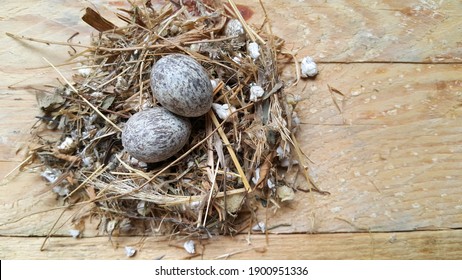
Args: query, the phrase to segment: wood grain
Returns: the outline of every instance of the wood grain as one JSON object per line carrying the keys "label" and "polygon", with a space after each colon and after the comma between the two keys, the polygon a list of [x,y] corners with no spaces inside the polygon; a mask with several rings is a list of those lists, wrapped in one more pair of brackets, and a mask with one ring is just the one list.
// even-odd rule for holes
{"label": "wood grain", "polygon": [[[321,66],[321,75],[315,80],[305,82],[289,91],[293,94],[300,94],[302,100],[297,108],[302,123],[298,137],[304,151],[311,159],[310,170],[319,188],[332,194],[328,196],[298,192],[295,201],[284,206],[282,210],[275,213],[261,209],[259,218],[268,222],[268,227],[284,224],[291,225],[277,228],[276,232],[336,232],[410,230],[433,228],[462,228],[461,182],[462,156],[462,83],[458,80],[461,70],[460,65],[366,64],[326,64]],[[52,209],[57,202],[55,197],[36,175],[30,174],[15,181],[15,192],[8,192],[10,185],[0,186],[4,193],[0,207],[0,221],[15,220],[42,210],[44,206]],[[0,234],[32,235],[46,234],[56,219],[56,212],[52,215],[46,212],[0,227]],[[328,85],[342,92],[344,96],[329,92]],[[57,234],[68,234],[69,225]],[[334,100],[340,104],[341,113],[334,104]],[[30,182],[34,182],[34,189],[29,189]],[[303,181],[298,181],[300,187],[305,188]],[[40,217],[40,225],[34,223]],[[12,164],[1,163],[9,168]],[[87,233],[91,236],[97,233]]]}
{"label": "wood grain", "polygon": [[[387,62],[460,62],[462,58],[462,31],[460,27],[462,20],[459,12],[462,8],[462,1],[426,1],[422,0],[400,1],[396,0],[376,1],[348,1],[300,0],[302,1],[271,1],[271,4],[265,2],[274,33],[285,39],[294,50],[302,48],[299,52],[301,56],[308,55],[313,56],[317,61],[330,62],[362,62],[366,61]],[[257,0],[244,2],[256,10],[260,10]]]}
{"label": "wood grain", "polygon": [[[302,260],[317,259],[453,259],[459,259],[462,253],[462,232],[458,230],[451,231],[437,231],[382,233],[328,234],[312,234],[269,235],[267,240],[264,235],[239,235],[235,237],[214,237],[209,240],[196,241],[196,250],[199,254],[192,259],[298,259]],[[138,249],[134,259],[188,259],[192,257],[182,247],[185,240],[169,240],[164,237],[151,237],[145,238],[137,237],[115,238],[111,241],[106,237],[76,239],[59,237],[55,237],[49,240],[44,251],[39,251],[44,238],[0,237],[0,259],[127,259],[124,250],[125,245]]]}
{"label": "wood grain", "polygon": [[[324,1],[264,1],[273,32],[286,40],[287,50],[298,51],[298,58],[311,54],[319,63],[320,74],[313,80],[304,80],[292,88],[293,70],[289,64],[284,71],[288,94],[299,95],[303,100],[296,106],[301,122],[298,137],[304,151],[310,158],[310,172],[319,188],[331,193],[327,196],[297,192],[296,200],[285,204],[280,210],[259,208],[258,219],[266,222],[272,233],[293,233],[289,235],[270,235],[271,242],[265,253],[253,250],[237,254],[236,258],[449,258],[462,258],[462,253],[456,244],[461,241],[460,231],[448,230],[462,228],[462,96],[461,58],[462,54],[462,1],[350,1],[346,0]],[[39,113],[35,99],[35,90],[25,86],[41,87],[58,85],[57,74],[49,68],[36,68],[46,66],[43,56],[58,66],[69,58],[67,47],[19,41],[6,36],[5,32],[48,40],[64,42],[76,32],[80,33],[72,42],[87,43],[92,30],[80,20],[87,2],[74,1],[15,1],[7,0],[0,12],[0,136],[0,175],[1,179],[25,158],[30,140],[29,131]],[[31,168],[18,175],[14,173],[0,184],[0,237],[0,258],[124,258],[123,249],[114,249],[97,225],[97,221],[88,221],[82,236],[89,237],[79,240],[62,237],[54,237],[44,253],[27,249],[38,248],[62,212],[61,203]],[[245,249],[242,235],[233,239],[223,238],[207,242],[204,258],[213,258],[221,254]],[[160,255],[151,248],[160,248],[167,258],[186,258],[185,252],[155,238],[148,238],[140,258],[154,258]],[[95,9],[117,25],[121,22],[110,12],[126,4],[121,1],[100,0],[93,1]],[[72,217],[79,212],[77,208],[63,213],[54,236],[69,236],[69,230],[74,228]],[[258,27],[264,17],[258,0],[235,2],[249,6],[255,13],[249,20]],[[59,67],[68,78],[74,71],[75,64]],[[254,235],[255,247],[266,246],[263,237]],[[119,242],[136,243],[142,237],[133,237]],[[307,189],[305,182],[297,181],[294,186]],[[443,231],[421,231],[438,228]],[[323,233],[309,235],[295,233]]]}
{"label": "wood grain", "polygon": [[[372,231],[393,230],[413,230],[421,228],[459,228],[462,224],[461,188],[462,150],[462,85],[460,74],[462,69],[460,65],[366,64],[330,64],[321,66],[321,75],[315,80],[299,86],[298,92],[303,100],[297,107],[302,124],[298,136],[303,150],[311,160],[310,171],[319,188],[331,192],[330,196],[312,195],[298,195],[290,210],[270,216],[273,224],[287,223],[285,216],[290,218],[291,226],[280,230],[286,232],[322,232],[367,230]],[[341,91],[345,96],[329,92],[328,85]],[[334,100],[340,105],[341,113],[334,104]]]}

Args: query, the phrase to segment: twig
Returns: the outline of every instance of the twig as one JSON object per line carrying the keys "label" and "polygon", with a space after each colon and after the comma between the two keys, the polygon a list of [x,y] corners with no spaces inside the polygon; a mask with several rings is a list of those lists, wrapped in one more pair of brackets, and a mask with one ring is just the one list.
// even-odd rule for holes
{"label": "twig", "polygon": [[206,226],[207,216],[208,216],[209,208],[211,203],[211,199],[214,191],[214,189],[216,186],[216,179],[217,173],[219,166],[220,161],[217,161],[217,163],[214,174],[213,175],[212,181],[212,185],[209,192],[209,196],[206,209],[205,215],[203,223],[204,228]]}
{"label": "twig", "polygon": [[24,166],[32,159],[33,155],[32,154],[30,155],[24,160],[4,176],[3,180],[7,179],[13,172],[23,167]]}
{"label": "twig", "polygon": [[6,32],[5,34],[10,37],[19,40],[25,40],[34,42],[41,43],[49,45],[59,45],[73,47],[78,47],[90,49],[93,48],[92,46],[65,42],[53,41],[39,39],[30,37],[22,36]]}
{"label": "twig", "polygon": [[108,165],[104,166],[105,165],[101,165],[77,187],[64,198],[68,198],[70,197],[75,193],[82,187],[95,177],[96,178],[99,176],[108,169],[109,166]]}
{"label": "twig", "polygon": [[60,219],[61,219],[65,212],[70,206],[69,206],[64,209],[63,210],[54,223],[50,229],[42,244],[40,248],[40,251],[43,251],[46,243],[47,241],[51,236],[54,229],[58,223]]}
{"label": "twig", "polygon": [[6,32],[6,35],[15,39],[22,40],[26,40],[34,42],[41,43],[49,45],[51,44],[56,45],[68,46],[86,48],[85,52],[89,52],[98,50],[110,52],[122,52],[139,50],[144,49],[155,49],[162,48],[170,46],[170,45],[161,44],[157,44],[148,46],[139,46],[120,48],[110,48],[98,46],[91,46],[79,44],[68,43],[55,41],[51,41],[34,38],[31,37],[21,36]]}
{"label": "twig", "polygon": [[222,128],[215,115],[212,111],[209,111],[209,115],[217,128],[220,135],[228,151],[237,170],[240,176],[245,188],[249,193],[252,192],[252,189],[243,170],[231,145],[227,137]]}
{"label": "twig", "polygon": [[262,249],[266,249],[266,247],[260,247],[258,248],[251,248],[239,250],[228,253],[221,255],[218,256],[214,258],[215,260],[222,259],[226,259],[234,255],[235,255],[246,252],[253,250]]}
{"label": "twig", "polygon": [[343,112],[336,100],[335,96],[334,98],[334,93],[336,93],[342,96],[342,97],[346,97],[345,96],[342,92],[335,88],[330,86],[331,85],[327,85],[328,88],[331,95],[332,100],[334,104],[339,112],[339,113],[343,113]]}

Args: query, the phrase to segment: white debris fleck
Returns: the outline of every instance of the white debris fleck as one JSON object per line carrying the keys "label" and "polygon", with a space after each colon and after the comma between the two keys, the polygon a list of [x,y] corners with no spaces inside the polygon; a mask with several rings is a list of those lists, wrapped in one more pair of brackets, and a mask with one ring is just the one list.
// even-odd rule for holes
{"label": "white debris fleck", "polygon": [[279,165],[282,167],[287,167],[291,165],[297,165],[299,161],[295,160],[291,160],[289,157],[290,151],[290,147],[289,145],[285,145],[284,148],[282,146],[278,146],[278,147],[276,150],[276,154],[278,157],[279,161]]}
{"label": "white debris fleck", "polygon": [[294,200],[293,199],[295,198],[295,193],[293,189],[285,185],[281,185],[283,186],[278,187],[276,192],[277,196],[281,199],[281,202]]}
{"label": "white debris fleck", "polygon": [[396,234],[392,234],[388,240],[389,243],[394,243],[397,239],[397,238]]}
{"label": "white debris fleck", "polygon": [[398,110],[396,109],[392,109],[387,111],[386,110],[386,114],[390,115],[391,116],[396,116],[398,114]]}
{"label": "white debris fleck", "polygon": [[141,105],[141,110],[147,110],[153,107],[152,103],[148,100],[144,101]]}
{"label": "white debris fleck", "polygon": [[284,149],[282,146],[278,146],[277,150],[276,148],[276,153],[280,160],[281,160],[287,157],[287,156],[290,152],[290,146],[288,145],[284,145]]}
{"label": "white debris fleck", "polygon": [[250,42],[248,46],[248,53],[250,56],[252,58],[256,60],[260,55],[260,48],[258,44],[254,42]]}
{"label": "white debris fleck", "polygon": [[90,76],[91,72],[92,74],[92,70],[91,68],[83,67],[85,68],[80,68],[79,67],[78,72],[82,77],[86,77]]}
{"label": "white debris fleck", "polygon": [[189,204],[190,209],[194,210],[198,209],[201,204],[201,202],[199,201],[194,201]]}
{"label": "white debris fleck", "polygon": [[264,222],[260,222],[258,223],[252,227],[252,230],[255,231],[260,231],[264,233],[265,233],[266,229],[266,226]]}
{"label": "white debris fleck", "polygon": [[285,159],[280,160],[279,165],[282,167],[289,167],[291,165],[298,165],[299,162],[296,160],[291,160],[287,158],[283,158]]}
{"label": "white debris fleck", "polygon": [[212,79],[210,80],[213,90],[215,90],[219,83],[219,79]]}
{"label": "white debris fleck", "polygon": [[195,242],[193,240],[189,240],[185,242],[183,246],[186,251],[190,254],[195,254]]}
{"label": "white debris fleck", "polygon": [[334,207],[329,210],[333,213],[337,213],[341,211],[342,209],[342,207]]}
{"label": "white debris fleck", "polygon": [[291,105],[295,105],[302,101],[302,97],[300,95],[296,94],[294,95],[288,95],[286,101],[287,99],[287,103]]}
{"label": "white debris fleck", "polygon": [[238,55],[233,57],[232,59],[235,63],[240,64],[241,64],[242,60],[242,56],[241,53],[238,53]]}
{"label": "white debris fleck", "polygon": [[292,116],[292,125],[295,126],[299,126],[301,123],[301,121],[297,113],[298,112],[293,111]]}
{"label": "white debris fleck", "polygon": [[108,222],[106,226],[106,231],[111,234],[112,234],[112,233],[114,230],[117,224],[117,220],[112,220]]}
{"label": "white debris fleck", "polygon": [[57,147],[58,150],[63,153],[67,153],[74,149],[76,144],[73,138],[71,137],[66,137],[64,141],[60,144]]}
{"label": "white debris fleck", "polygon": [[71,229],[70,228],[69,233],[73,238],[78,238],[80,235],[80,231],[76,229]]}
{"label": "white debris fleck", "polygon": [[301,64],[301,76],[306,78],[307,77],[313,77],[317,75],[318,73],[317,65],[316,64],[311,57],[307,56],[303,58]]}
{"label": "white debris fleck", "polygon": [[139,160],[133,157],[130,157],[129,160],[130,165],[134,166],[138,165],[139,161]]}
{"label": "white debris fleck", "polygon": [[201,48],[201,44],[197,43],[193,44],[190,45],[190,50],[195,52],[199,52]]}
{"label": "white debris fleck", "polygon": [[52,189],[52,191],[62,197],[63,197],[67,196],[70,192],[68,188],[66,187],[58,186],[54,186]]}
{"label": "white debris fleck", "polygon": [[142,201],[139,201],[137,205],[137,209],[136,209],[139,214],[143,216],[146,216],[149,212],[149,210],[147,206],[146,201],[140,200]]}
{"label": "white debris fleck", "polygon": [[88,156],[89,157],[85,157],[82,159],[82,163],[84,167],[88,167],[92,166],[94,162],[93,158]]}
{"label": "white debris fleck", "polygon": [[236,111],[236,108],[227,104],[223,104],[213,103],[212,106],[213,109],[220,119],[224,120],[228,118],[232,113]]}
{"label": "white debris fleck", "polygon": [[115,87],[117,91],[124,91],[128,90],[129,86],[128,81],[127,83],[126,79],[121,76],[117,76],[116,83]]}
{"label": "white debris fleck", "polygon": [[270,177],[267,181],[267,185],[269,189],[273,189],[277,186],[276,185]]}
{"label": "white debris fleck", "polygon": [[60,170],[48,168],[46,170],[41,173],[41,176],[46,179],[49,183],[54,183],[58,178],[61,174]]}
{"label": "white debris fleck", "polygon": [[256,101],[261,97],[263,96],[265,92],[264,91],[262,87],[257,85],[252,85],[250,89],[250,101]]}
{"label": "white debris fleck", "polygon": [[260,167],[256,168],[254,174],[255,174],[252,178],[252,182],[256,185],[260,179],[260,168],[258,168]]}
{"label": "white debris fleck", "polygon": [[127,246],[125,246],[124,251],[125,249],[125,253],[127,257],[132,257],[136,254],[137,250],[135,248]]}

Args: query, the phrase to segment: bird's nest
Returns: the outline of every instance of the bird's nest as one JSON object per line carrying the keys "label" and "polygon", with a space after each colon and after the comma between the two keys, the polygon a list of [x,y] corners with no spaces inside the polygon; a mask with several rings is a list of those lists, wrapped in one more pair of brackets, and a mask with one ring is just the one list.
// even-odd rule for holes
{"label": "bird's nest", "polygon": [[[233,234],[246,230],[264,231],[265,224],[256,220],[254,214],[257,209],[275,205],[279,207],[294,198],[295,193],[291,184],[285,180],[284,173],[289,169],[299,169],[309,181],[306,158],[298,146],[295,135],[298,119],[294,109],[296,99],[284,93],[285,85],[280,76],[280,65],[292,61],[299,73],[296,59],[283,49],[283,40],[272,34],[266,20],[262,27],[256,28],[245,22],[233,1],[223,4],[218,1],[172,1],[157,10],[148,2],[140,5],[131,4],[131,9],[122,10],[116,15],[127,24],[121,27],[111,23],[91,8],[87,8],[83,20],[97,30],[90,46],[70,45],[74,48],[83,47],[83,51],[72,54],[73,61],[82,64],[70,82],[62,76],[63,85],[37,95],[39,106],[43,112],[40,125],[36,127],[35,148],[31,151],[43,166],[42,175],[68,206],[91,205],[91,214],[98,214],[104,222],[99,225],[110,233],[117,229],[120,233],[149,232],[153,229],[166,233],[199,234]],[[151,94],[150,75],[152,64],[161,57],[173,53],[187,54],[200,62],[208,72],[214,85],[214,108],[206,115],[192,119],[193,128],[189,143],[174,157],[156,164],[148,164],[138,161],[125,152],[120,140],[124,124],[130,116],[141,110],[159,105]],[[224,31],[231,20],[243,29],[245,35],[238,37]],[[58,140],[40,136],[47,130],[57,130],[61,136]]]}

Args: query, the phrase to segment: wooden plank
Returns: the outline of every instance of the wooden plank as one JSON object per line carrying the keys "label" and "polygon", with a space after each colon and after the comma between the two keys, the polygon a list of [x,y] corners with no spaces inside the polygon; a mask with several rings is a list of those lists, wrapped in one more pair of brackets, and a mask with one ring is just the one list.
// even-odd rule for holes
{"label": "wooden plank", "polygon": [[[298,136],[303,150],[311,160],[310,171],[319,188],[331,192],[330,196],[310,195],[297,195],[297,200],[286,209],[275,214],[268,210],[268,218],[261,216],[260,220],[269,219],[269,226],[290,223],[291,226],[277,230],[287,232],[338,232],[364,230],[374,231],[411,230],[422,228],[459,228],[462,224],[461,185],[462,153],[462,83],[460,74],[462,69],[461,65],[365,64],[321,65],[321,74],[316,80],[301,84],[290,92],[299,93],[303,100],[297,107],[302,124]],[[344,96],[329,92],[328,85],[342,92]],[[334,99],[340,105],[341,114],[334,103]]]}
{"label": "wooden plank", "polygon": [[[456,259],[462,258],[462,230],[455,231],[436,231],[384,233],[342,234],[312,234],[268,235],[268,243],[264,235],[239,235],[235,237],[214,237],[209,240],[196,241],[196,250],[199,254],[192,259],[298,259],[302,260],[315,259]],[[0,259],[127,259],[123,247],[128,246],[136,248],[137,252],[133,259],[186,259],[192,257],[181,247],[186,240],[169,240],[165,238],[155,237],[144,238],[140,237],[113,238],[112,242],[106,237],[75,239],[58,237],[50,239],[46,246],[44,251],[39,251],[44,238],[0,237]]]}
{"label": "wooden plank", "polygon": [[[258,218],[267,221],[269,227],[285,224],[289,226],[275,228],[271,232],[320,232],[403,231],[427,228],[461,228],[462,218],[461,190],[462,112],[461,64],[437,65],[433,63],[459,63],[461,58],[461,17],[462,3],[458,1],[377,1],[373,3],[356,1],[290,1],[276,0],[266,4],[274,32],[286,40],[288,49],[301,49],[298,56],[313,55],[320,62],[320,75],[314,80],[304,81],[287,92],[303,97],[298,109],[302,124],[299,135],[303,149],[313,162],[310,166],[312,174],[320,188],[330,192],[330,196],[311,195],[299,192],[296,199],[278,211],[260,209]],[[57,84],[55,73],[49,69],[28,70],[24,68],[44,66],[42,56],[58,64],[68,59],[66,47],[40,45],[12,40],[2,32],[0,36],[0,76],[0,178],[23,160],[31,126],[38,112],[33,90],[10,90],[9,86]],[[0,236],[46,236],[60,214],[60,210],[47,211],[61,204],[37,175],[26,172],[0,184]],[[22,1],[5,1],[0,12],[0,30],[48,40],[65,41],[76,31],[81,33],[75,40],[85,43],[91,30],[80,21],[82,5],[75,1]],[[255,13],[250,20],[257,25],[263,20],[258,0],[235,2],[248,5]],[[38,245],[43,239],[25,239],[13,237],[0,242],[9,249],[16,242],[36,240],[23,247],[23,257],[27,252],[27,245]],[[107,16],[121,1],[93,1],[98,9]],[[100,233],[96,225],[89,223],[83,236],[96,236]],[[54,235],[68,235],[73,226],[70,221],[56,231]],[[448,243],[430,254],[439,258],[455,238],[449,236]],[[110,247],[100,247],[109,251],[88,253],[88,257],[110,254]],[[427,237],[444,238],[437,232],[426,232]],[[329,92],[328,85],[342,92],[345,96]],[[401,252],[386,246],[383,254]],[[301,239],[296,234],[291,247],[296,247]],[[410,242],[423,250],[425,242]],[[53,239],[63,246],[69,239]],[[333,250],[334,257],[342,258],[342,252]],[[66,221],[74,212],[68,212],[60,221]],[[71,75],[70,66],[61,70],[67,75]],[[353,238],[367,235],[341,235]],[[382,63],[344,63],[361,61]],[[86,239],[100,243],[102,239]],[[321,259],[327,255],[317,251]],[[338,103],[341,113],[334,104],[334,100]],[[413,62],[393,64],[387,62]]]}
{"label": "wooden plank", "polygon": [[[459,62],[462,50],[460,39],[461,31],[457,27],[462,24],[459,12],[462,8],[461,1],[406,1],[376,1],[373,5],[357,3],[357,1],[315,1],[307,2],[278,0],[267,4],[268,13],[275,34],[287,40],[287,49],[301,49],[298,56],[311,55],[320,61],[358,61]],[[25,86],[29,85],[42,86],[48,84],[56,85],[56,75],[50,68],[32,71],[23,69],[46,65],[41,57],[45,57],[53,63],[60,64],[68,58],[67,47],[39,44],[14,40],[3,33],[0,36],[0,62],[2,60],[0,88],[2,101],[0,113],[0,117],[3,121],[0,127],[2,137],[1,142],[5,148],[2,152],[0,160],[9,160],[20,161],[24,154],[15,155],[15,151],[28,142],[22,137],[33,123],[33,117],[38,114],[34,101],[34,90],[10,90],[9,86]],[[6,1],[1,17],[0,27],[4,31],[42,39],[63,42],[76,32],[81,32],[73,41],[87,43],[91,29],[80,20],[82,6],[79,2],[69,1],[51,4],[46,1],[30,1],[26,2]],[[99,11],[114,22],[120,23],[111,12],[124,3],[101,0],[94,3]],[[258,0],[236,2],[247,5],[254,11],[254,16],[249,19],[257,25],[262,22],[262,11]],[[69,66],[60,69],[69,76]]]}
{"label": "wooden plank", "polygon": [[[298,137],[304,151],[312,161],[310,165],[311,174],[320,188],[332,194],[328,196],[298,192],[295,200],[274,213],[261,208],[259,212],[260,220],[268,222],[268,228],[286,223],[291,226],[279,227],[274,232],[343,232],[366,231],[404,231],[425,228],[462,228],[461,184],[462,154],[462,83],[459,79],[462,65],[366,64],[325,64],[320,66],[320,76],[315,80],[306,81],[287,91],[292,94],[299,94],[302,99],[297,108],[302,123]],[[43,183],[39,184],[40,179],[30,174],[0,188],[4,194],[0,199],[0,221],[4,223],[57,206],[56,198]],[[0,233],[11,235],[46,235],[57,217],[59,211],[31,216],[18,222],[0,226]],[[56,233],[67,235],[71,224]],[[344,96],[329,91],[328,85],[342,92]],[[89,226],[87,236],[94,236],[97,232],[92,232]],[[333,103],[338,102],[341,114]],[[304,181],[299,183],[302,188],[306,188]]]}
{"label": "wooden plank", "polygon": [[[285,39],[289,48],[300,49],[300,55],[311,55],[321,61],[383,61],[418,62],[460,62],[462,58],[461,38],[462,32],[457,28],[462,22],[459,11],[462,10],[462,3],[458,1],[425,1],[421,0],[403,1],[392,0],[363,3],[356,1],[291,1],[277,0],[265,4],[274,33]],[[25,9],[3,16],[16,26],[4,23],[5,29],[14,32],[23,21],[29,22],[25,26],[30,27],[30,22],[41,22],[49,24],[51,20],[68,28],[73,28],[83,25],[79,19],[81,7],[79,3],[74,1],[63,2],[59,8],[42,1],[37,4],[24,5]],[[249,20],[258,26],[263,21],[263,14],[258,0],[236,2],[248,7],[255,13]],[[94,3],[99,10],[113,21],[120,22],[107,10],[115,10],[122,2],[99,0]],[[30,28],[24,28],[20,31],[30,36],[39,35],[44,38],[43,32],[35,32],[35,24]],[[7,1],[7,10],[16,11],[17,2]],[[2,38],[0,44],[11,44],[11,40]],[[61,37],[61,41],[67,39],[72,33]],[[44,15],[30,18],[30,15]],[[65,18],[57,11],[66,14]]]}
{"label": "wooden plank", "polygon": [[[462,1],[427,1],[422,0],[400,1],[396,0],[378,1],[326,1],[322,0],[312,1],[280,1],[264,2],[275,34],[287,40],[288,47],[296,50],[300,49],[299,56],[310,55],[319,61],[330,62],[337,61],[355,62],[363,61],[426,62],[460,62],[462,58],[462,31],[456,27],[462,24],[460,13],[462,9]],[[260,11],[258,1],[242,1],[244,5],[249,5],[256,11]]]}

